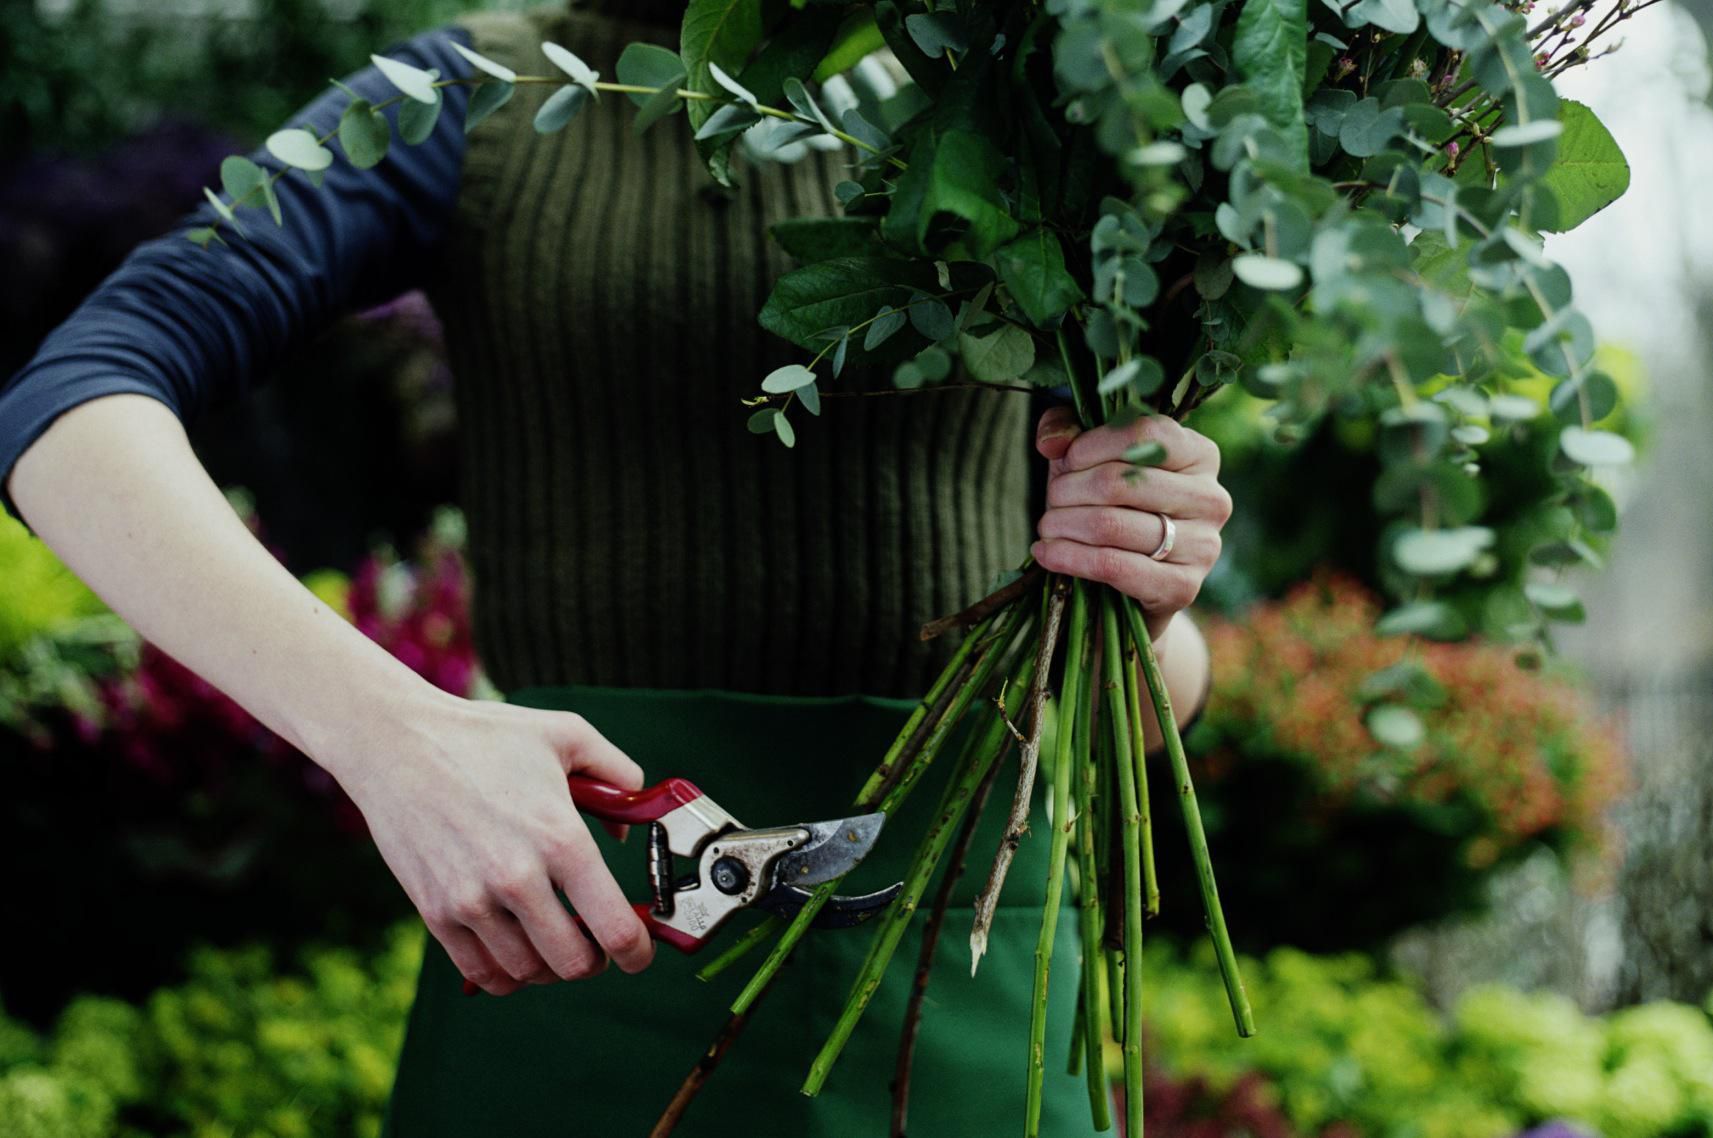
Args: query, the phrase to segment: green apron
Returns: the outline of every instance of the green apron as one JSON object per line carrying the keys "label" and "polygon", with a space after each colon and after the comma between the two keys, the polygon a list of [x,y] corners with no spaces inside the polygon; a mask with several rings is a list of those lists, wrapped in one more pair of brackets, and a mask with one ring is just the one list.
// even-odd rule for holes
{"label": "green apron", "polygon": [[[586,981],[530,987],[504,998],[461,996],[461,976],[430,938],[384,1133],[393,1137],[642,1138],[727,1017],[727,1006],[763,955],[761,949],[707,984],[693,976],[700,963],[755,919],[742,913],[700,957],[687,957],[661,945],[649,969],[632,976],[613,968]],[[862,697],[812,698],[580,687],[529,689],[510,696],[515,704],[576,710],[642,765],[649,779],[686,776],[747,825],[760,826],[837,817],[914,706],[908,701]],[[682,1138],[791,1134],[795,1138],[881,1138],[890,1132],[890,1094],[903,1011],[920,947],[919,919],[822,1094],[813,1100],[797,1092],[811,1060],[835,1021],[872,934],[868,928],[811,932],[680,1124]],[[929,985],[912,1079],[908,1132],[930,1138],[980,1138],[1021,1132],[1033,957],[1046,874],[1047,829],[1038,806],[1033,835],[1020,848],[978,977],[969,975],[969,907],[999,840],[1014,763],[1002,771],[944,929]],[[1065,1073],[1079,955],[1075,920],[1068,912],[1059,921],[1051,993],[1042,1135],[1070,1138],[1091,1133],[1085,1082]],[[948,753],[900,811],[870,857],[847,881],[847,891],[866,891],[899,879],[952,766]],[[610,866],[633,899],[647,897],[644,848],[634,839],[622,846],[594,828]]]}

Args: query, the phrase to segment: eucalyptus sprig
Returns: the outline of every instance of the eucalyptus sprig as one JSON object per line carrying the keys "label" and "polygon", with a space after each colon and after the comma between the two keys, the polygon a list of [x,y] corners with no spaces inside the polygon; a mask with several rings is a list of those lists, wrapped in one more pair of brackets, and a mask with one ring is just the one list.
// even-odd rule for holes
{"label": "eucalyptus sprig", "polygon": [[[748,425],[794,446],[793,407],[821,415],[823,398],[970,388],[1057,392],[1088,427],[1156,414],[1182,418],[1232,384],[1270,401],[1272,429],[1288,442],[1330,415],[1362,422],[1378,437],[1382,576],[1395,601],[1380,629],[1450,640],[1473,632],[1518,644],[1524,662],[1550,645],[1549,624],[1583,617],[1564,571],[1598,561],[1618,517],[1600,474],[1632,460],[1631,444],[1607,426],[1618,407],[1618,385],[1595,364],[1592,326],[1574,307],[1569,277],[1545,255],[1545,236],[1576,227],[1625,191],[1629,167],[1592,110],[1556,96],[1551,79],[1602,54],[1601,39],[1658,0],[1574,0],[1530,24],[1534,0],[830,0],[790,7],[753,0],[688,0],[679,50],[632,43],[617,60],[615,84],[554,43],[541,48],[559,74],[532,77],[460,47],[476,73],[453,80],[376,57],[401,97],[372,106],[355,96],[334,135],[358,166],[382,161],[392,133],[382,108],[396,103],[404,142],[428,136],[447,85],[472,84],[466,130],[500,110],[521,83],[554,86],[534,117],[537,131],[559,131],[602,92],[629,97],[641,131],[681,111],[713,178],[730,182],[736,143],[765,119],[784,124],[785,141],[826,135],[846,145],[849,175],[834,188],[842,215],[786,219],[771,232],[799,265],[776,281],[759,321],[805,354],[759,379]],[[1016,738],[1022,758],[1003,838],[973,918],[974,962],[1019,843],[1047,840],[1051,867],[1036,954],[1023,1130],[1040,1127],[1048,986],[1076,974],[1078,1022],[1069,1045],[1085,1064],[1096,1126],[1107,1124],[1101,1040],[1122,1044],[1127,1133],[1142,1134],[1140,968],[1144,921],[1164,903],[1155,877],[1144,717],[1156,716],[1238,1034],[1253,1032],[1168,692],[1138,603],[1105,587],[1044,574],[1026,563],[991,595],[923,631],[971,630],[855,799],[858,808],[895,810],[943,752],[954,767],[940,811],[916,851],[901,904],[883,920],[831,1039],[812,1063],[805,1091],[818,1092],[865,1011],[940,860],[960,871],[969,842],[950,838]],[[703,970],[714,976],[763,943],[771,949],[733,1005],[733,1017],[654,1130],[669,1134],[837,883],[822,884],[794,921],[766,921]],[[1485,516],[1485,469],[1547,431],[1558,509],[1522,522]],[[1407,662],[1376,677],[1366,725],[1380,745],[1406,751],[1420,741],[1422,685]],[[831,79],[882,46],[910,83],[885,99],[862,91],[835,115]],[[242,204],[278,208],[271,175],[251,163],[226,169],[222,223]],[[1055,977],[1058,901],[1074,863],[1082,961]],[[312,177],[332,161],[329,140],[299,130],[269,140],[276,159]],[[1031,836],[1037,761],[1052,724],[1051,833]],[[1496,571],[1496,550],[1526,550],[1543,575],[1518,586]],[[905,1026],[894,1119],[901,1130],[914,1023]],[[1139,478],[1164,457],[1156,445],[1126,454]],[[917,1011],[932,953],[917,965]]]}

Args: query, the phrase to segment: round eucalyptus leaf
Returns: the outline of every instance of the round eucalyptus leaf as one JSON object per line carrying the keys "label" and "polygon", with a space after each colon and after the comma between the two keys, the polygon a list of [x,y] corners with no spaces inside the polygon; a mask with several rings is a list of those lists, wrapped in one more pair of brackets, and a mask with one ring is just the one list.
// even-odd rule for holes
{"label": "round eucalyptus leaf", "polygon": [[1603,488],[1589,483],[1579,488],[1573,500],[1573,510],[1579,523],[1591,533],[1603,535],[1616,531],[1618,519],[1617,508],[1611,496]]}
{"label": "round eucalyptus leaf", "polygon": [[1381,635],[1415,635],[1438,640],[1456,640],[1467,634],[1467,623],[1455,608],[1443,601],[1413,601],[1395,608],[1380,617],[1375,626],[1375,631]]}
{"label": "round eucalyptus leaf", "polygon": [[360,169],[372,168],[384,159],[390,142],[391,129],[387,119],[366,100],[357,100],[348,105],[339,122],[338,135],[341,146],[352,165]]}
{"label": "round eucalyptus leaf", "polygon": [[1208,109],[1214,98],[1206,87],[1199,83],[1192,83],[1183,90],[1181,97],[1181,108],[1186,119],[1197,128],[1205,130],[1209,128]]}
{"label": "round eucalyptus leaf", "polygon": [[1375,707],[1368,713],[1365,722],[1372,737],[1383,746],[1398,750],[1409,750],[1419,745],[1426,737],[1426,730],[1418,715],[1408,708],[1394,704],[1382,704]]}
{"label": "round eucalyptus leaf", "polygon": [[221,167],[222,185],[235,207],[241,204],[255,205],[258,201],[267,208],[276,225],[284,223],[280,204],[270,173],[245,156],[230,156],[223,161]]}
{"label": "round eucalyptus leaf", "polygon": [[1488,408],[1490,416],[1496,421],[1526,422],[1534,419],[1542,412],[1538,403],[1528,397],[1510,394],[1501,394],[1491,397]]}
{"label": "round eucalyptus leaf", "polygon": [[1556,138],[1563,132],[1563,124],[1555,119],[1549,119],[1503,126],[1493,132],[1490,138],[1492,145],[1500,149],[1525,147]]}
{"label": "round eucalyptus leaf", "polygon": [[510,101],[516,90],[514,85],[502,82],[483,83],[474,91],[467,105],[464,128],[466,135],[487,118]]}
{"label": "round eucalyptus leaf", "polygon": [[549,41],[541,44],[542,53],[575,84],[593,96],[599,96],[594,84],[599,80],[599,73],[595,71],[576,55],[560,45]]}
{"label": "round eucalyptus leaf", "polygon": [[1270,291],[1287,291],[1295,289],[1302,283],[1304,277],[1303,268],[1292,262],[1259,254],[1245,253],[1233,258],[1232,269],[1238,279],[1254,288]]}
{"label": "round eucalyptus leaf", "polygon": [[479,70],[507,84],[514,84],[517,78],[517,73],[511,69],[488,58],[452,40],[450,46]]}
{"label": "round eucalyptus leaf", "polygon": [[206,198],[213,208],[218,216],[229,223],[235,223],[233,211],[212,189],[204,187],[203,191]]}
{"label": "round eucalyptus leaf", "polygon": [[814,384],[817,377],[812,370],[801,364],[789,364],[774,370],[762,380],[761,390],[770,394],[784,394]]}
{"label": "round eucalyptus leaf", "polygon": [[939,298],[918,294],[911,299],[908,307],[909,317],[912,327],[927,340],[935,343],[949,338],[956,333],[956,324],[952,313],[948,306]]}
{"label": "round eucalyptus leaf", "polygon": [[425,103],[435,102],[439,98],[434,85],[434,76],[428,72],[397,60],[375,54],[370,56],[373,65],[400,91],[412,99]]}
{"label": "round eucalyptus leaf", "polygon": [[819,390],[816,384],[812,383],[797,390],[797,399],[809,414],[819,417],[822,412],[822,407]]}
{"label": "round eucalyptus leaf", "polygon": [[1123,454],[1124,461],[1141,467],[1155,467],[1161,465],[1167,458],[1166,448],[1156,440],[1136,444],[1126,449]]}
{"label": "round eucalyptus leaf", "polygon": [[868,326],[863,343],[864,351],[873,351],[906,325],[907,317],[905,313],[888,305],[883,307]]}
{"label": "round eucalyptus leaf", "polygon": [[928,382],[940,382],[949,377],[952,365],[951,354],[936,346],[930,346],[917,355],[914,362]]}
{"label": "round eucalyptus leaf", "polygon": [[708,65],[710,75],[716,83],[752,109],[758,106],[759,100],[755,94],[731,77],[716,63],[709,61]]}
{"label": "round eucalyptus leaf", "polygon": [[1588,466],[1621,466],[1630,464],[1635,458],[1634,446],[1626,438],[1613,432],[1572,426],[1564,428],[1560,436],[1560,446],[1566,456],[1574,462]]}
{"label": "round eucalyptus leaf", "polygon": [[784,413],[780,412],[776,414],[772,422],[772,427],[780,442],[788,448],[794,447],[796,440],[795,431]]}
{"label": "round eucalyptus leaf", "polygon": [[735,104],[726,104],[713,112],[696,132],[695,139],[701,141],[747,129],[760,121],[760,116],[747,106]]}
{"label": "round eucalyptus leaf", "polygon": [[434,103],[408,102],[399,107],[397,119],[401,141],[409,145],[419,145],[430,137],[441,113],[443,102],[437,90]]}
{"label": "round eucalyptus leaf", "polygon": [[315,135],[301,128],[291,128],[276,132],[268,137],[265,144],[267,150],[286,165],[308,172],[325,171],[334,161],[333,153],[321,145]]}
{"label": "round eucalyptus leaf", "polygon": [[1415,576],[1440,576],[1457,572],[1473,564],[1482,551],[1492,544],[1493,532],[1485,527],[1461,526],[1434,530],[1407,530],[1396,539],[1393,546],[1393,558],[1402,569]]}
{"label": "round eucalyptus leaf", "polygon": [[541,134],[553,133],[563,128],[583,109],[590,97],[586,89],[576,85],[567,85],[558,89],[541,105],[534,119],[534,129]]}
{"label": "round eucalyptus leaf", "polygon": [[1542,582],[1528,582],[1523,585],[1525,596],[1544,613],[1556,620],[1571,622],[1580,622],[1586,617],[1582,602],[1573,589],[1561,584]]}
{"label": "round eucalyptus leaf", "polygon": [[768,434],[774,431],[774,421],[780,414],[778,409],[774,407],[764,407],[751,414],[746,423],[747,428],[751,433],[760,434]]}
{"label": "round eucalyptus leaf", "polygon": [[1609,375],[1600,371],[1589,371],[1579,376],[1562,380],[1553,390],[1549,399],[1551,409],[1561,422],[1567,425],[1581,425],[1585,421],[1591,424],[1604,419],[1615,410],[1619,398],[1616,384]]}
{"label": "round eucalyptus leaf", "polygon": [[1171,140],[1159,140],[1134,149],[1126,156],[1132,164],[1142,167],[1158,167],[1174,165],[1187,157],[1188,152],[1182,144]]}

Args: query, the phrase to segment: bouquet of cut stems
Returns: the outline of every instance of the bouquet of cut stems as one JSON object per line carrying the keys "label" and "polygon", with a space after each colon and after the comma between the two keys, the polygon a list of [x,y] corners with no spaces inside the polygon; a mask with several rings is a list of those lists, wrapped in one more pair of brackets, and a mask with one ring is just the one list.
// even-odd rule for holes
{"label": "bouquet of cut stems", "polygon": [[[759,321],[803,350],[804,359],[759,378],[749,428],[794,447],[793,413],[818,414],[853,362],[890,368],[898,390],[973,384],[1063,393],[1085,428],[1154,414],[1181,418],[1230,383],[1272,400],[1275,430],[1289,439],[1330,413],[1370,421],[1385,465],[1374,498],[1392,519],[1381,554],[1395,600],[1380,628],[1451,640],[1476,629],[1532,658],[1554,620],[1580,618],[1581,602],[1555,575],[1597,558],[1586,537],[1613,531],[1617,514],[1595,471],[1630,460],[1629,443],[1598,425],[1617,404],[1617,386],[1593,364],[1593,335],[1541,236],[1574,227],[1622,193],[1629,177],[1622,153],[1588,108],[1558,99],[1550,79],[1600,53],[1602,36],[1656,0],[1574,0],[1531,19],[1532,0],[880,0],[875,3],[690,0],[678,50],[632,43],[608,82],[563,45],[542,44],[546,74],[527,75],[461,47],[471,74],[448,78],[376,56],[399,92],[398,132],[407,143],[429,135],[449,84],[473,85],[466,128],[501,110],[520,84],[549,84],[534,127],[557,132],[604,91],[634,100],[639,130],[684,112],[713,177],[729,181],[740,145],[757,159],[815,135],[838,139],[854,157],[836,192],[843,216],[788,219],[772,234],[802,265],[778,279]],[[1157,909],[1143,721],[1157,717],[1238,1034],[1253,1032],[1166,686],[1138,603],[1107,587],[1046,573],[1026,562],[995,593],[923,632],[968,629],[962,644],[854,800],[858,809],[894,811],[936,760],[955,764],[944,798],[803,1090],[822,1087],[944,861],[960,864],[1008,750],[1020,755],[1005,835],[978,903],[970,942],[976,962],[1018,842],[1050,842],[1050,872],[1036,956],[1025,1134],[1038,1132],[1049,982],[1078,985],[1073,1054],[1082,1056],[1096,1126],[1110,1125],[1103,1041],[1122,1045],[1127,1134],[1142,1134],[1141,978],[1144,920]],[[1563,508],[1550,532],[1515,532],[1482,517],[1483,458],[1542,410],[1511,385],[1545,371],[1560,438],[1548,470]],[[382,161],[392,133],[379,105],[355,99],[336,132],[284,131],[268,140],[277,170],[234,157],[223,168],[227,198],[210,193],[224,225],[238,206],[277,207],[274,180],[327,167],[333,137],[357,165]],[[836,885],[828,882],[793,921],[765,921],[703,970],[710,975],[771,940],[728,1023],[655,1129],[668,1133]],[[1407,750],[1421,734],[1410,660],[1380,675],[1366,725],[1380,744]],[[888,51],[909,83],[894,93],[864,88],[836,114],[825,85],[876,51]],[[934,898],[895,1084],[895,1129],[902,1130],[915,1019],[949,889]],[[1492,578],[1490,547],[1523,541],[1544,576],[1522,588]],[[1055,932],[1073,866],[1081,960],[1054,962]],[[1024,833],[1048,736],[1050,833]],[[1139,478],[1165,457],[1157,443],[1127,453]]]}

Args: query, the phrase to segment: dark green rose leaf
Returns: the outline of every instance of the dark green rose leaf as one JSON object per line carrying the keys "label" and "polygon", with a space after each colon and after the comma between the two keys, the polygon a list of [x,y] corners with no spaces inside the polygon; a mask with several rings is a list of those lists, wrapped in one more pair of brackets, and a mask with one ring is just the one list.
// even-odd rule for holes
{"label": "dark green rose leaf", "polygon": [[1013,324],[1000,324],[997,329],[980,336],[967,331],[959,334],[960,356],[969,375],[978,382],[1001,383],[1019,380],[1035,362],[1035,345],[1033,337],[1025,330]]}
{"label": "dark green rose leaf", "polygon": [[1629,188],[1630,172],[1626,159],[1610,133],[1589,108],[1575,101],[1560,100],[1560,120],[1564,127],[1557,144],[1557,159],[1541,179],[1541,184],[1552,191],[1557,204],[1557,215],[1549,230],[1557,233],[1573,229],[1621,196]]}
{"label": "dark green rose leaf", "polygon": [[1082,292],[1066,266],[1062,247],[1056,234],[1040,226],[1001,247],[997,253],[1000,278],[1026,316],[1038,327],[1048,327],[1082,298]]}
{"label": "dark green rose leaf", "polygon": [[1293,167],[1308,169],[1308,140],[1302,93],[1306,62],[1307,21],[1305,0],[1244,0],[1232,44],[1232,59],[1246,86],[1258,95],[1262,116],[1285,140]]}
{"label": "dark green rose leaf", "polygon": [[871,217],[802,217],[787,219],[774,224],[770,229],[772,236],[787,253],[801,261],[810,262],[842,257],[858,257],[874,250],[877,221]]}

